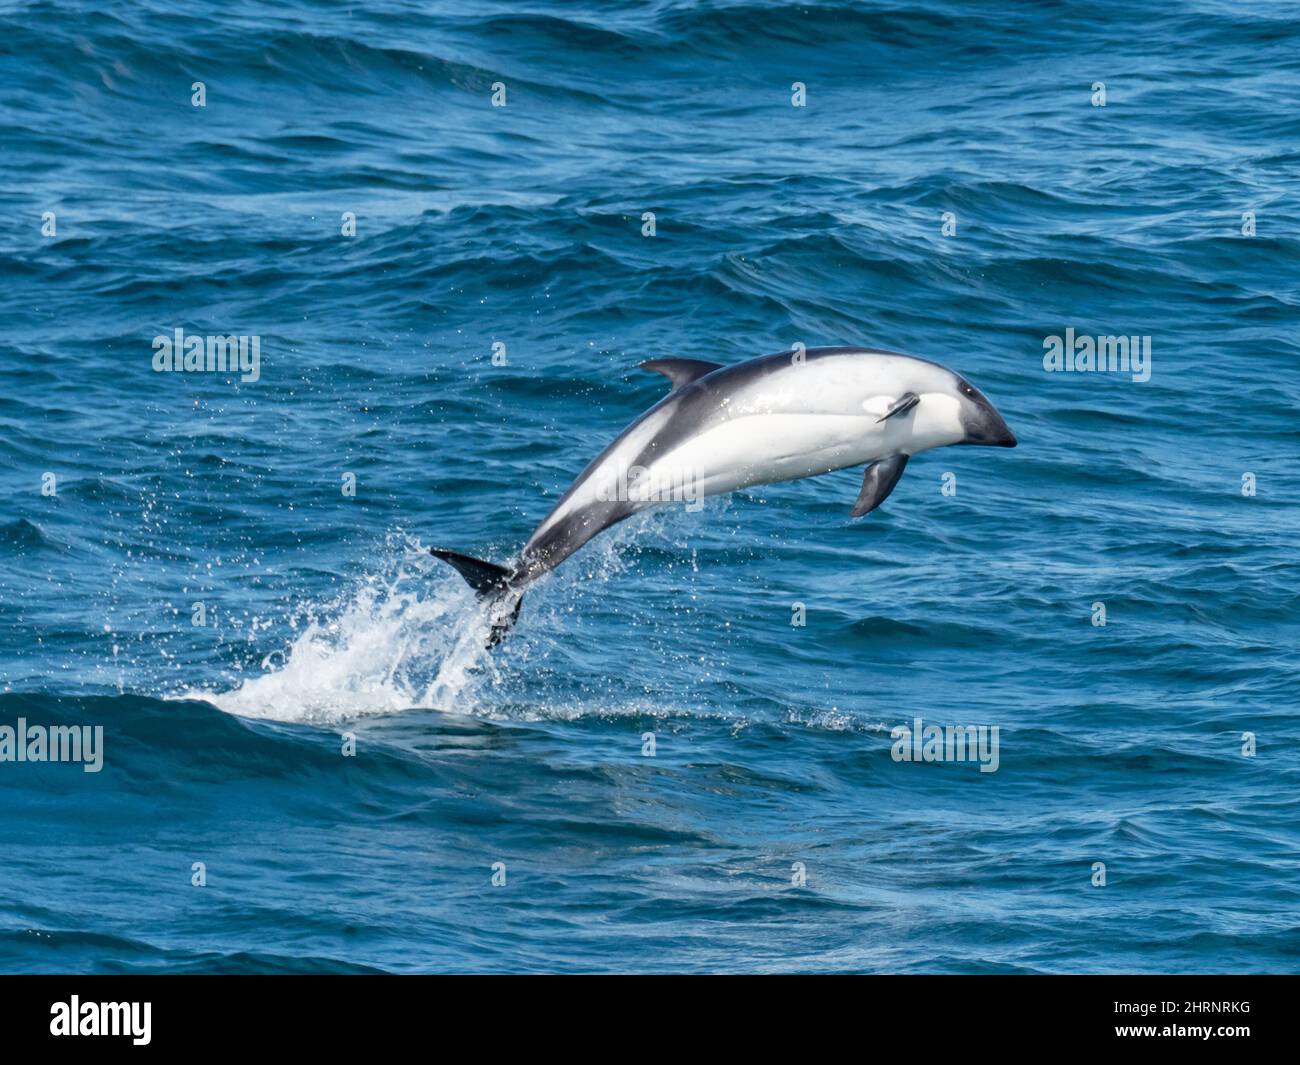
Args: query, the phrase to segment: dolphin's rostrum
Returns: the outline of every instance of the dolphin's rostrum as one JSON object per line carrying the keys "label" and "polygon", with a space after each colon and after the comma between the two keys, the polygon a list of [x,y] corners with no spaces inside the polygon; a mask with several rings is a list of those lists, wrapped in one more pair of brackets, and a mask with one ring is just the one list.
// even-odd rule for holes
{"label": "dolphin's rostrum", "polygon": [[867,464],[863,486],[850,514],[858,518],[879,506],[895,487],[910,456],[936,447],[957,444],[1015,447],[1016,439],[993,405],[960,375],[932,361],[881,350],[846,347],[827,347],[771,354],[730,366],[689,359],[654,360],[640,365],[670,378],[671,393],[635,420],[586,468],[534,532],[512,565],[502,566],[436,547],[431,553],[452,565],[481,597],[492,601],[492,645],[499,641],[518,616],[524,588],[536,578],[559,565],[595,535],[645,507],[681,497],[683,487],[695,498]]}

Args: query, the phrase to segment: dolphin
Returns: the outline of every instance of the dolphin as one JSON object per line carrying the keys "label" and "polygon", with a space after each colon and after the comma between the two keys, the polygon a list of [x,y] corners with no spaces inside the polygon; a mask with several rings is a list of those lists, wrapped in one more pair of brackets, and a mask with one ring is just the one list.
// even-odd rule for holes
{"label": "dolphin", "polygon": [[672,385],[669,394],[635,420],[586,467],[532,534],[513,563],[500,565],[450,550],[431,548],[432,554],[453,566],[481,598],[491,603],[489,647],[497,644],[518,617],[524,589],[604,530],[647,507],[669,501],[688,501],[758,485],[793,480],[866,464],[863,485],[849,513],[856,519],[877,508],[892,492],[912,454],[947,445],[1017,446],[1016,438],[988,399],[961,375],[935,362],[890,351],[851,346],[788,350],[729,365],[677,357],[643,362],[639,368],[665,375]]}

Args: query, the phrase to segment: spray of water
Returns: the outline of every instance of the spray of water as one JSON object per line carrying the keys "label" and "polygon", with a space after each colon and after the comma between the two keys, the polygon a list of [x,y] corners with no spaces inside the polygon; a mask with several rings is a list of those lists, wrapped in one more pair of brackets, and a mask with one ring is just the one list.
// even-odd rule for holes
{"label": "spray of water", "polygon": [[[622,595],[611,609],[608,592],[630,568],[628,547],[649,540],[686,552],[693,527],[680,516],[651,512],[629,522],[586,548],[581,557],[529,589],[525,621],[502,646],[487,650],[488,612],[464,582],[413,538],[394,534],[374,571],[335,600],[306,602],[298,611],[290,637],[262,660],[262,672],[224,690],[189,690],[179,697],[200,699],[239,716],[320,724],[417,709],[513,720],[567,720],[589,716],[722,717],[744,727],[746,715],[655,692],[653,682],[703,669],[697,651],[676,648],[673,641],[651,642],[645,678],[633,678],[620,688],[609,681],[610,662],[623,669],[627,662],[592,636],[605,631],[601,611],[615,612],[620,632],[644,648],[647,618],[636,616],[638,596]],[[829,716],[803,722],[811,727],[842,729],[846,723],[835,709]],[[689,583],[691,564],[674,576],[674,584]],[[725,651],[707,666],[725,674]]]}
{"label": "spray of water", "polygon": [[417,543],[408,540],[399,547],[386,573],[368,576],[340,600],[304,605],[294,623],[297,631],[285,649],[265,656],[262,674],[246,679],[232,690],[187,692],[186,697],[201,698],[224,710],[243,716],[322,723],[413,708],[466,712],[473,707],[475,687],[491,680],[496,668],[486,648],[487,620],[482,606],[460,579],[438,565]]}

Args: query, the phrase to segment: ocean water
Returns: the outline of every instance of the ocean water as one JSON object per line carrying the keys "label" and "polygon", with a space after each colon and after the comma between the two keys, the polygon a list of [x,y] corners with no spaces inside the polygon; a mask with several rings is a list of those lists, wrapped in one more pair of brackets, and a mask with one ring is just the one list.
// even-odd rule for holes
{"label": "ocean water", "polygon": [[[0,489],[0,724],[102,726],[102,768],[0,761],[0,969],[5,971],[340,972],[362,971],[1283,972],[1300,969],[1300,523],[1297,499],[1300,381],[1300,11],[1285,2],[700,3],[176,3],[0,3]],[[801,344],[880,345],[944,362],[985,391],[1021,439],[1018,449],[952,448],[919,455],[880,511],[850,520],[861,473],[849,471],[645,514],[602,535],[530,591],[511,639],[486,653],[472,595],[429,546],[509,559],[589,459],[665,390],[638,362],[670,355],[731,362]],[[258,336],[258,374],[154,372],[155,336]],[[998,765],[895,759],[893,728],[924,724],[998,727]],[[1048,372],[1046,338],[1149,336],[1144,372]]]}

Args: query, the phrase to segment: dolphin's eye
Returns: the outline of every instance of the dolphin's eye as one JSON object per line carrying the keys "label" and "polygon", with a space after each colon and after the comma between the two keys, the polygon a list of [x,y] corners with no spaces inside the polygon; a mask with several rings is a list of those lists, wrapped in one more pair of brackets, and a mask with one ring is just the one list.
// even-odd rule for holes
{"label": "dolphin's eye", "polygon": [[960,393],[971,398],[976,394],[972,386],[963,381],[960,386]]}

